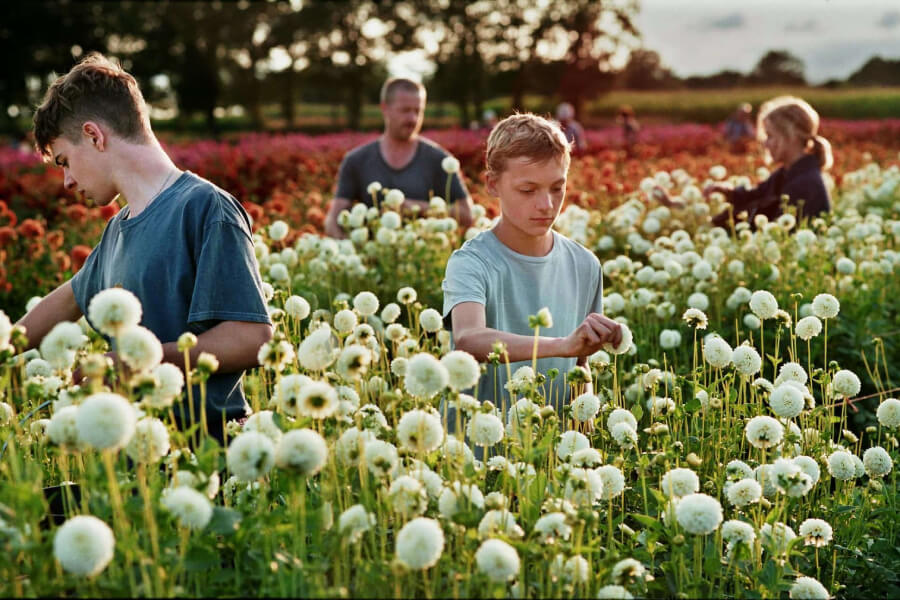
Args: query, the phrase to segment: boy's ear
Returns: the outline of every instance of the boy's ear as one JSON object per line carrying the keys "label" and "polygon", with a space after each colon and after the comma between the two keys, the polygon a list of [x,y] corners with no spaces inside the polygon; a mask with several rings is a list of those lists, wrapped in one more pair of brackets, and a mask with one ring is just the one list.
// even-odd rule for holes
{"label": "boy's ear", "polygon": [[97,122],[91,121],[86,121],[82,126],[82,134],[86,141],[96,149],[101,152],[105,150],[106,138],[104,130]]}

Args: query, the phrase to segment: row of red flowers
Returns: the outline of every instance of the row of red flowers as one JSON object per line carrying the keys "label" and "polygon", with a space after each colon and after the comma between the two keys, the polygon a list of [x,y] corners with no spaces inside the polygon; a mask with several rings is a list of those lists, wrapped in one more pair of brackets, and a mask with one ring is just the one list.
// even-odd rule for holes
{"label": "row of red flowers", "polygon": [[[41,161],[38,155],[0,148],[0,308],[18,315],[29,296],[45,293],[81,267],[107,220],[117,212],[118,206],[95,207],[63,189],[61,170]],[[374,138],[376,134],[344,133],[319,136],[251,134],[224,143],[205,140],[165,145],[177,164],[209,179],[241,200],[258,227],[281,218],[292,224],[295,236],[307,231],[321,231],[340,161],[346,150]],[[626,194],[637,189],[641,179],[658,171],[680,168],[699,176],[718,163],[732,172],[751,174],[763,163],[760,152],[734,153],[722,142],[720,130],[706,125],[685,124],[646,126],[636,146],[626,153],[619,128],[587,131],[588,149],[573,159],[568,188],[570,202],[602,210],[619,204]],[[831,140],[835,150],[835,165],[832,172],[839,183],[843,173],[874,160],[884,165],[896,162],[900,145],[900,120],[823,122],[822,133]],[[473,198],[495,215],[498,208],[486,192],[483,179],[483,154],[487,131],[441,130],[424,132],[459,159]]]}

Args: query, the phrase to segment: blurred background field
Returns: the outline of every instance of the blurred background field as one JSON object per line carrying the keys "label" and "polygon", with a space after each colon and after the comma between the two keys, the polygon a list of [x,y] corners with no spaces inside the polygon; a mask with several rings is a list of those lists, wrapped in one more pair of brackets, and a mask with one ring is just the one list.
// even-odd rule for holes
{"label": "blurred background field", "polygon": [[[900,86],[831,89],[810,87],[746,87],[727,89],[615,90],[585,105],[580,120],[585,126],[593,128],[615,126],[617,112],[623,104],[632,107],[642,123],[693,123],[716,124],[725,120],[741,102],[748,102],[756,106],[773,97],[785,94],[801,96],[815,106],[823,118],[850,120],[893,118],[900,116]],[[347,112],[344,106],[322,103],[298,103],[295,108],[295,123],[289,127],[279,106],[270,105],[263,108],[263,128],[268,131],[299,131],[307,133],[325,133],[350,129]],[[203,118],[196,116],[188,119],[154,119],[154,128],[173,139],[206,134],[207,124]],[[459,126],[461,115],[458,106],[447,102],[434,101],[426,107],[425,128],[448,128]],[[224,134],[254,130],[252,119],[240,110],[238,116],[228,113],[218,119],[219,128]],[[378,104],[370,103],[363,107],[358,129],[366,131],[381,130],[383,123]],[[552,115],[558,102],[555,98],[536,95],[524,96],[522,109]],[[512,99],[508,96],[500,96],[484,102],[485,109],[503,115],[513,111]]]}

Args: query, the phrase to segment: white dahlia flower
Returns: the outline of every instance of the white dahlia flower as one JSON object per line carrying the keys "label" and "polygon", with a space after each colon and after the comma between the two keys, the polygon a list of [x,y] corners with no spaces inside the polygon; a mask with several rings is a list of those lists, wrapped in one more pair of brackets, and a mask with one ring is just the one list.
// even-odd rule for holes
{"label": "white dahlia flower", "polygon": [[428,569],[436,564],[441,557],[444,547],[445,539],[443,531],[439,523],[432,519],[419,517],[404,525],[398,534],[396,540],[396,554],[399,561],[409,569],[418,570]]}
{"label": "white dahlia flower", "polygon": [[76,425],[79,441],[99,450],[117,450],[126,446],[134,434],[137,418],[137,412],[129,401],[117,394],[101,392],[90,396],[83,401],[78,410],[76,417]]}
{"label": "white dahlia flower", "polygon": [[65,571],[79,576],[90,577],[102,572],[114,556],[115,538],[112,529],[103,521],[95,517],[87,515],[81,515],[70,518],[55,532],[53,542],[53,553]]}

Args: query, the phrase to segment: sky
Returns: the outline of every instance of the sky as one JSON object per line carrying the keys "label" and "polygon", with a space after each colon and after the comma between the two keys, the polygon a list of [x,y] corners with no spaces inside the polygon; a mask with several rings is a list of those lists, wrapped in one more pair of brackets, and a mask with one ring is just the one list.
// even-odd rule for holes
{"label": "sky", "polygon": [[679,76],[712,74],[725,69],[748,72],[768,49],[785,49],[805,61],[807,81],[818,84],[832,78],[844,79],[855,71],[873,55],[880,55],[884,58],[900,59],[900,0],[742,0],[738,2],[726,0],[641,0],[641,10],[636,20],[645,47],[658,52],[664,64]]}
{"label": "sky", "polygon": [[[745,73],[750,71],[767,50],[786,49],[804,61],[807,80],[815,85],[833,78],[845,79],[874,55],[900,60],[900,0],[641,0],[641,9],[636,19],[644,47],[658,52],[666,65],[678,76],[705,75],[729,69]],[[421,49],[392,56],[387,67],[392,74],[417,77],[430,74],[434,68]]]}

